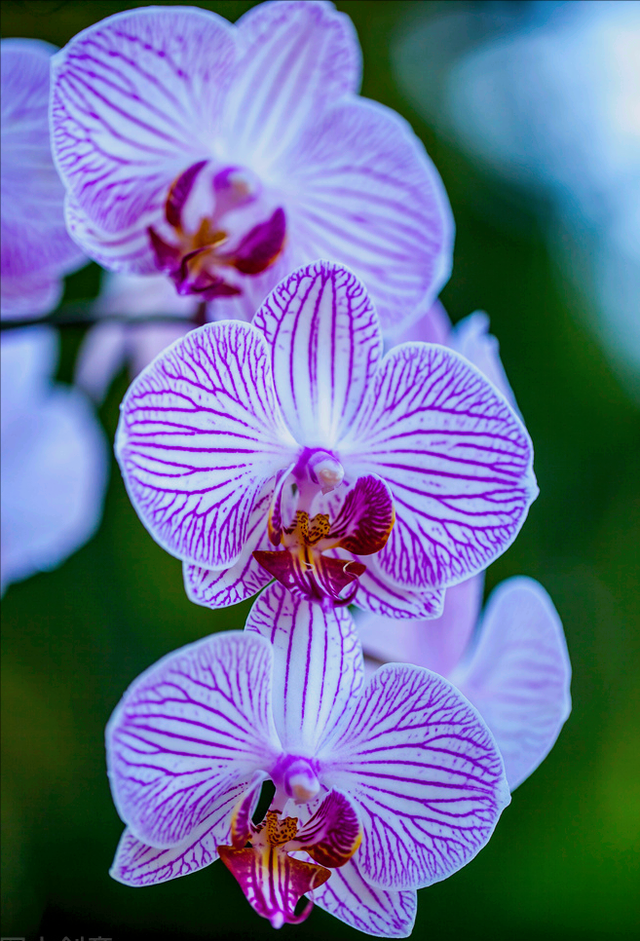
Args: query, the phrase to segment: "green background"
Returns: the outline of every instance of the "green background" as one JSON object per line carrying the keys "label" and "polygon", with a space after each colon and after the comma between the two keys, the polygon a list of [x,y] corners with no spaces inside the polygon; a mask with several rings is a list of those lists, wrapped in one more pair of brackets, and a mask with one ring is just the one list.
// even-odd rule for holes
{"label": "green background", "polygon": [[[586,302],[553,262],[531,206],[438,137],[402,96],[392,77],[390,47],[404,18],[435,13],[431,4],[392,2],[343,2],[336,5],[354,20],[364,52],[363,94],[393,107],[411,121],[441,173],[453,207],[457,230],[453,275],[441,296],[454,322],[479,307],[488,311],[507,372],[534,442],[540,494],[517,541],[487,573],[487,591],[507,576],[525,574],[538,578],[551,594],[563,621],[573,665],[573,713],[548,760],[516,792],[489,845],[469,866],[443,883],[420,892],[415,938],[635,938],[640,928],[640,737],[639,733],[640,595],[638,588],[640,529],[640,413],[623,389],[587,327]],[[114,464],[102,524],[97,536],[56,571],[10,587],[3,603],[3,824],[2,934],[40,938],[186,939],[228,937],[272,938],[272,929],[249,909],[231,875],[220,864],[162,886],[133,890],[111,880],[107,873],[122,827],[111,801],[104,768],[103,727],[123,691],[136,675],[165,653],[218,629],[242,626],[249,604],[217,613],[190,604],[183,591],[180,564],[153,543],[133,512]],[[86,2],[2,2],[2,35],[43,38],[61,47],[80,29],[111,13],[141,4]],[[358,934],[316,908],[303,928],[282,928],[303,938],[354,937]],[[98,290],[99,270],[93,265],[68,279],[67,301],[93,296]],[[111,440],[127,377],[120,375],[100,413]],[[59,378],[69,382],[82,331],[65,330]],[[198,3],[235,21],[251,3]]]}

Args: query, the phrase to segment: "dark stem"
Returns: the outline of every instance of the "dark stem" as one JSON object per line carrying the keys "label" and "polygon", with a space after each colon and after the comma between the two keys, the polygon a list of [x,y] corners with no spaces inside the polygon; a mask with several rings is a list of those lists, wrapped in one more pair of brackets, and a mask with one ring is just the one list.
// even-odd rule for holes
{"label": "dark stem", "polygon": [[205,302],[201,302],[191,317],[161,313],[134,316],[130,314],[118,313],[100,314],[89,309],[94,301],[73,303],[65,305],[51,315],[16,319],[0,319],[0,330],[5,331],[46,324],[58,328],[81,327],[89,327],[99,323],[114,322],[135,325],[150,323],[168,323],[182,324],[186,327],[193,326],[201,326],[207,322],[206,315],[207,306]]}

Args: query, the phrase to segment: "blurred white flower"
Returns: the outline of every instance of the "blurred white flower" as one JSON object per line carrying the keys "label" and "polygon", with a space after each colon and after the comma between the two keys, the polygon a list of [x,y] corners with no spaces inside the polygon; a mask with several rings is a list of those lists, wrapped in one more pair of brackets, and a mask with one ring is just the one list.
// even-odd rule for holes
{"label": "blurred white flower", "polygon": [[100,520],[107,476],[107,448],[102,430],[85,396],[78,390],[50,381],[57,357],[56,333],[46,326],[4,333],[1,346],[1,460],[2,466],[0,591],[10,583],[26,578],[38,571],[52,569],[87,541],[95,531]]}

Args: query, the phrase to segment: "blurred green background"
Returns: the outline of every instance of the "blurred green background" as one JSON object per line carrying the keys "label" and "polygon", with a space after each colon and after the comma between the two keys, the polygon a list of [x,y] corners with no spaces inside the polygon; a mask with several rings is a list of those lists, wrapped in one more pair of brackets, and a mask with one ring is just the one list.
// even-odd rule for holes
{"label": "blurred green background", "polygon": [[[584,301],[554,265],[532,208],[442,139],[416,114],[393,81],[390,50],[400,28],[437,11],[436,4],[361,1],[336,3],[354,19],[364,53],[363,94],[395,108],[413,124],[443,177],[454,210],[457,234],[453,274],[441,297],[454,322],[477,308],[488,310],[506,370],[536,447],[536,469],[541,492],[516,543],[487,573],[487,592],[508,575],[525,574],[538,578],[551,594],[564,623],[573,665],[573,713],[552,753],[534,775],[517,790],[489,845],[469,866],[445,882],[420,892],[415,938],[636,938],[640,929],[640,559],[640,412],[623,388],[588,329]],[[159,887],[135,890],[113,882],[107,874],[122,827],[112,804],[104,768],[103,727],[125,688],[144,668],[169,651],[218,629],[242,627],[249,604],[217,613],[189,604],[183,591],[180,564],[155,545],[136,517],[114,464],[102,525],[96,537],[58,570],[10,587],[3,602],[2,934],[29,938],[72,939],[271,938],[274,930],[250,910],[230,874],[219,864]],[[79,30],[110,14],[142,3],[2,2],[2,36],[40,37],[61,47]],[[316,908],[303,928],[282,928],[303,938],[356,938],[356,933]],[[92,265],[68,279],[66,300],[95,296],[99,286],[99,269]],[[100,413],[112,440],[127,377],[120,375]],[[69,382],[82,331],[65,330],[59,379]],[[198,3],[235,21],[251,2]]]}

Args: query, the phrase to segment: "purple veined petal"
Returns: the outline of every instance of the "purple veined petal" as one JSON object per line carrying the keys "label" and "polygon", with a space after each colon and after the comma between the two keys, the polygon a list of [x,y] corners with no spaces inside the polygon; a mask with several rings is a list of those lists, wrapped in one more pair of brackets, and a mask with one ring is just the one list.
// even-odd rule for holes
{"label": "purple veined petal", "polygon": [[159,356],[132,384],[123,402],[115,449],[131,500],[151,535],[170,553],[199,567],[221,569],[234,565],[243,551],[250,516],[267,482],[280,468],[289,464],[298,448],[285,428],[274,400],[267,350],[259,334],[248,324],[230,321],[207,325],[190,333]]}
{"label": "purple veined petal", "polygon": [[273,688],[278,691],[273,704],[275,724],[284,749],[290,753],[314,754],[323,748],[324,742],[337,734],[348,722],[364,687],[362,655],[354,622],[348,611],[342,608],[326,608],[293,595],[276,581],[264,591],[254,604],[244,630],[259,633],[272,644],[274,657]]}
{"label": "purple veined petal", "polygon": [[502,394],[516,412],[520,415],[514,396],[499,355],[499,344],[497,339],[489,333],[489,317],[484,311],[476,311],[458,322],[453,329],[449,337],[448,345],[474,364],[493,384]]}
{"label": "purple veined petal", "polygon": [[331,878],[321,887],[312,891],[309,896],[315,904],[353,928],[370,935],[388,938],[405,938],[411,935],[417,911],[417,896],[414,890],[397,891],[372,885],[370,880],[362,875],[356,857],[332,873]]}
{"label": "purple veined petal", "polygon": [[[365,557],[366,570],[359,578],[359,585],[355,600],[357,606],[375,615],[374,621],[393,619],[417,619],[436,618],[440,616],[444,602],[445,594],[443,590],[432,590],[414,591],[404,586],[397,585],[381,571],[376,557]],[[397,627],[389,621],[388,631],[394,632]]]}
{"label": "purple veined petal", "polygon": [[142,674],[131,686],[110,718],[106,735],[109,776],[114,801],[121,817],[138,839],[153,846],[170,847],[185,840],[211,814],[224,794],[258,770],[269,769],[281,751],[273,724],[270,706],[272,650],[262,637],[240,632],[230,632],[211,636],[171,654]]}
{"label": "purple veined petal", "polygon": [[91,258],[107,269],[122,273],[131,273],[148,276],[158,274],[158,268],[146,229],[135,222],[127,228],[112,233],[90,219],[79,204],[71,195],[67,195],[65,203],[65,218],[68,231],[75,240]]}
{"label": "purple veined petal", "polygon": [[266,528],[266,522],[271,496],[268,488],[266,494],[259,498],[248,522],[245,546],[239,559],[231,568],[220,570],[205,569],[189,563],[184,563],[183,570],[185,589],[190,600],[197,604],[213,608],[224,607],[238,603],[256,594],[271,581],[271,577],[259,563],[254,559],[252,554],[255,549],[267,549],[271,547]]}
{"label": "purple veined petal", "polygon": [[397,114],[376,102],[360,99],[339,102],[311,125],[290,157],[282,184],[291,242],[300,246],[304,259],[329,258],[349,267],[366,285],[386,333],[431,304],[451,274],[454,226],[449,203],[440,177],[410,126]]}
{"label": "purple veined petal", "polygon": [[299,133],[331,102],[345,94],[357,92],[360,84],[361,58],[358,40],[351,19],[335,10],[332,4],[295,0],[276,4],[260,4],[241,17],[236,24],[239,55],[232,83],[226,102],[224,137],[231,159],[253,166],[262,177],[282,176],[281,157],[284,152],[294,149]]}
{"label": "purple veined petal", "polygon": [[333,449],[348,433],[354,418],[361,409],[382,350],[382,342],[377,318],[363,285],[347,270],[328,262],[317,262],[293,273],[274,289],[257,312],[252,325],[264,335],[271,352],[273,373],[277,399],[291,433],[301,445]]}
{"label": "purple veined petal", "polygon": [[507,580],[497,587],[489,599],[479,633],[478,645],[465,663],[450,678],[478,709],[492,732],[503,756],[508,781],[512,790],[528,777],[548,754],[571,710],[570,686],[571,668],[561,621],[546,591],[533,578],[518,577]]}
{"label": "purple veined petal", "polygon": [[532,466],[534,452],[528,434],[500,393],[467,361],[454,352],[435,345],[410,343],[391,349],[381,365],[368,402],[347,448],[341,448],[341,460],[348,475],[377,474],[388,482],[395,500],[396,522],[388,542],[377,557],[382,570],[393,581],[417,589],[449,587],[484,569],[513,542],[538,491]]}
{"label": "purple veined petal", "polygon": [[230,841],[230,822],[234,805],[249,785],[244,781],[225,792],[212,812],[186,839],[177,845],[166,848],[153,847],[139,841],[127,827],[119,843],[110,873],[116,881],[136,887],[152,885],[190,874],[209,865],[218,858],[217,845]]}
{"label": "purple veined petal", "polygon": [[444,606],[441,614],[429,620],[393,622],[389,616],[361,615],[357,618],[358,631],[365,655],[383,662],[403,662],[416,664],[445,676],[449,675],[462,659],[479,617],[482,600],[484,577],[482,573],[448,589],[443,595]]}
{"label": "purple veined petal", "polygon": [[64,218],[64,190],[51,157],[48,117],[50,59],[56,48],[38,40],[8,39],[1,42],[1,91],[2,159],[0,167],[2,314],[9,317],[38,316],[56,307],[61,292],[60,277],[84,263],[84,257],[67,233]]}
{"label": "purple veined petal", "polygon": [[53,152],[60,174],[77,208],[97,232],[141,234],[161,216],[168,188],[174,179],[191,164],[213,156],[211,138],[220,119],[222,105],[235,60],[234,28],[218,15],[194,8],[165,8],[149,7],[116,14],[80,32],[53,58],[51,118]]}
{"label": "purple veined petal", "polygon": [[470,861],[489,840],[502,810],[510,800],[502,759],[493,738],[477,712],[446,679],[416,666],[393,664],[378,669],[368,685],[347,731],[328,747],[320,771],[324,785],[343,789],[360,807],[364,836],[356,861],[364,877],[387,888],[404,889],[419,888],[444,879]]}

